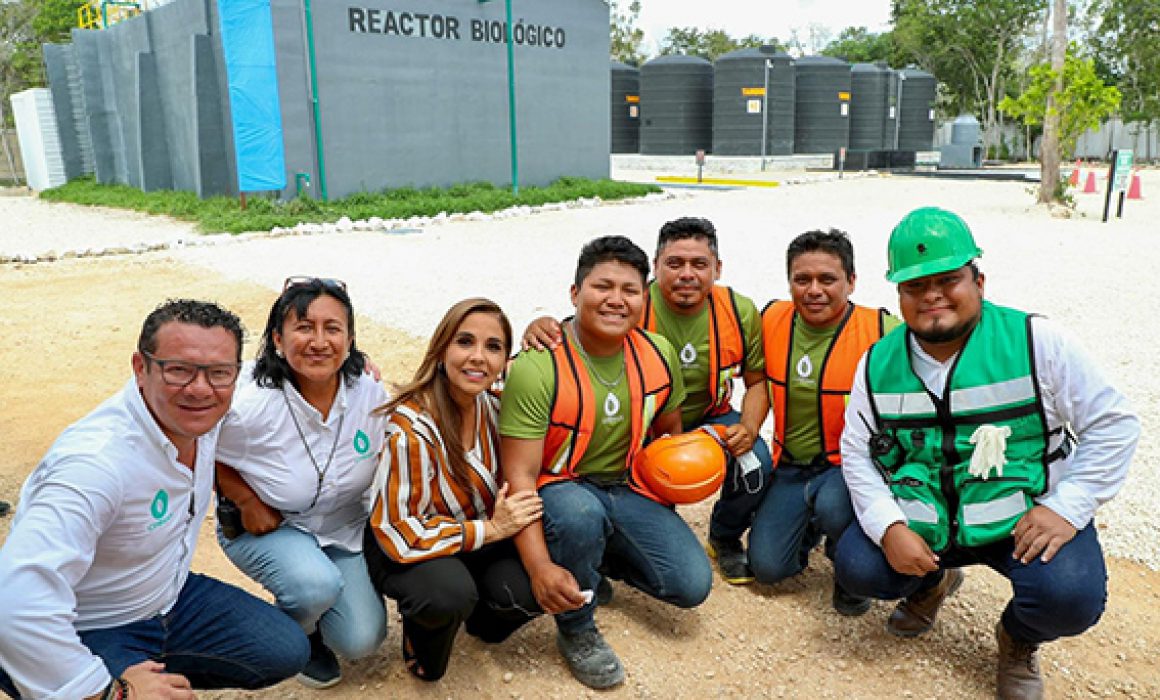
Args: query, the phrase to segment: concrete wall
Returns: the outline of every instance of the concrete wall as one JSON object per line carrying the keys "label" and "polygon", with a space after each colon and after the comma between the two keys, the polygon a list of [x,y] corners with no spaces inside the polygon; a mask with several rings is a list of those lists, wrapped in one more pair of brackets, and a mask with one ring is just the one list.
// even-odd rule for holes
{"label": "concrete wall", "polygon": [[[1108,159],[1114,149],[1133,149],[1135,162],[1160,160],[1160,122],[1152,123],[1150,130],[1147,124],[1137,123],[1125,125],[1117,118],[1105,122],[1098,128],[1085,132],[1077,141],[1073,158],[1094,159]],[[1025,152],[1023,128],[1012,124],[1004,124],[998,131],[1016,157],[1022,158]],[[935,148],[950,143],[952,124],[948,122],[938,126],[935,136]],[[1039,141],[1037,136],[1033,145],[1032,155],[1037,158]],[[1065,154],[1065,160],[1070,156]]]}
{"label": "concrete wall", "polygon": [[[404,0],[329,2],[312,1],[322,148],[329,197],[401,186],[429,186],[483,180],[506,186],[511,180],[509,137],[507,56],[503,36],[504,2]],[[74,173],[82,152],[99,182],[131,184],[146,190],[173,188],[212,194],[236,194],[236,169],[216,0],[178,0],[101,31],[74,30],[70,47],[45,47],[53,90],[67,102],[57,116],[71,134],[82,131],[89,140],[71,137],[65,153]],[[603,0],[538,0],[518,9],[514,25],[520,183],[545,184],[562,176],[607,177],[609,138],[608,8]],[[320,166],[312,105],[306,35],[305,0],[271,0],[288,187],[283,195],[294,196],[296,173],[308,174],[314,195],[320,194]],[[71,92],[65,78],[71,70],[76,74]],[[71,122],[66,110],[84,106]]]}
{"label": "concrete wall", "polygon": [[232,193],[232,145],[225,127],[225,114],[219,58],[213,48],[210,0],[178,0],[103,30],[73,30],[71,46],[45,46],[45,57],[54,99],[63,101],[56,107],[70,178],[92,171],[99,182],[129,184],[146,190],[181,189],[207,195]]}
{"label": "concrete wall", "polygon": [[[510,182],[507,61],[502,29],[503,1],[449,0],[435,4],[421,0],[390,0],[386,3],[364,2],[313,3],[318,91],[328,190],[331,197],[387,187],[442,185],[480,179],[503,185]],[[515,19],[515,69],[520,181],[525,184],[545,184],[563,175],[606,177],[608,173],[609,135],[608,8],[602,0],[539,0],[521,5]],[[306,78],[302,14],[295,0],[273,0],[289,183],[298,170],[310,172],[316,184],[318,180]]]}

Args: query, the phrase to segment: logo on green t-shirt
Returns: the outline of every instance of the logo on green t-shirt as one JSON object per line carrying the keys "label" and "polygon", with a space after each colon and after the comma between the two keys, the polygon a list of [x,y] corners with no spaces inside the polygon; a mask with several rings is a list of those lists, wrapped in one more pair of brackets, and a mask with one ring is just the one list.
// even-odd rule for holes
{"label": "logo on green t-shirt", "polygon": [[616,394],[610,391],[607,395],[603,406],[604,412],[607,417],[612,418],[618,414],[620,409],[620,402]]}
{"label": "logo on green t-shirt", "polygon": [[685,367],[692,366],[696,361],[698,356],[696,349],[690,341],[681,350],[679,356],[682,363]]}
{"label": "logo on green t-shirt", "polygon": [[813,372],[813,366],[809,354],[803,354],[796,366],[796,373],[803,379],[807,379],[811,377]]}

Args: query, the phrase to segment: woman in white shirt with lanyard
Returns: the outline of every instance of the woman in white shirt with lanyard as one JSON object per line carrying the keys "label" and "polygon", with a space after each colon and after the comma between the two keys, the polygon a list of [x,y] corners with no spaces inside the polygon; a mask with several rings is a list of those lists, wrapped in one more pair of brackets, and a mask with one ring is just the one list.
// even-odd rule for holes
{"label": "woman in white shirt with lanyard", "polygon": [[342,679],[336,654],[347,659],[363,658],[377,650],[387,633],[384,603],[369,579],[362,553],[362,535],[369,508],[369,491],[383,440],[385,418],[371,414],[388,397],[378,381],[363,372],[367,360],[355,345],[354,312],[344,283],[337,280],[292,276],[271,310],[250,382],[239,386],[230,412],[223,421],[217,450],[219,507],[219,540],[230,561],[274,595],[277,605],[300,624],[311,639],[311,660],[297,680],[311,688],[328,688]]}

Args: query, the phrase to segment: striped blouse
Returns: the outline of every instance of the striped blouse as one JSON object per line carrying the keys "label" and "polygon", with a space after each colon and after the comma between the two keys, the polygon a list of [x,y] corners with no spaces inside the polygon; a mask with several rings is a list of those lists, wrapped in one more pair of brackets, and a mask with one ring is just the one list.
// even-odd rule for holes
{"label": "striped blouse", "polygon": [[477,443],[467,454],[473,490],[465,491],[452,479],[446,447],[432,417],[412,401],[404,403],[391,414],[386,425],[386,442],[373,485],[370,526],[382,551],[396,562],[409,564],[478,549],[484,544],[484,524],[493,507],[499,480],[498,397],[484,391],[477,399]]}

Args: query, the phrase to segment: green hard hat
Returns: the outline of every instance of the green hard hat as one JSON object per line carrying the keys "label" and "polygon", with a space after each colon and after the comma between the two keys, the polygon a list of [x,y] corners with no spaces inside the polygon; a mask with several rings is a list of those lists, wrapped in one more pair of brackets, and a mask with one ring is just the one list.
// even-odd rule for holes
{"label": "green hard hat", "polygon": [[982,250],[978,248],[966,223],[957,214],[935,207],[924,207],[915,210],[906,215],[892,231],[888,245],[888,259],[889,267],[886,277],[891,283],[900,283],[929,275],[957,269],[983,254]]}

